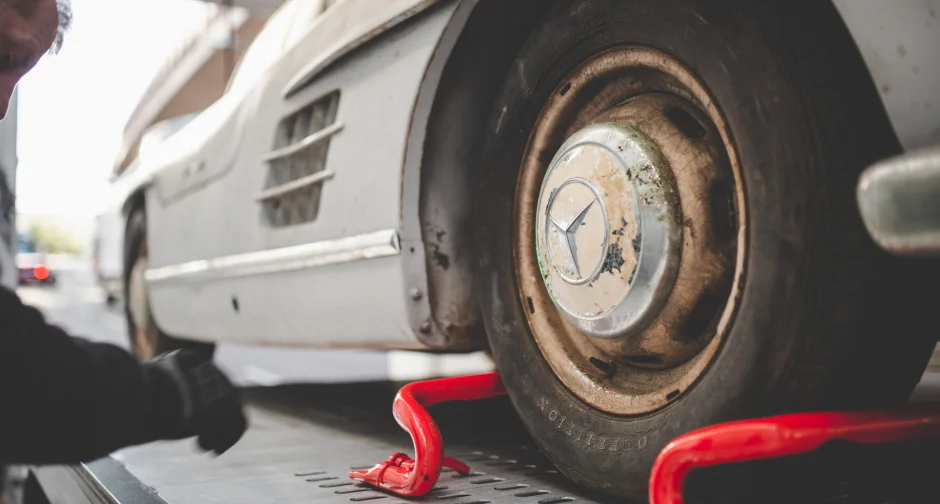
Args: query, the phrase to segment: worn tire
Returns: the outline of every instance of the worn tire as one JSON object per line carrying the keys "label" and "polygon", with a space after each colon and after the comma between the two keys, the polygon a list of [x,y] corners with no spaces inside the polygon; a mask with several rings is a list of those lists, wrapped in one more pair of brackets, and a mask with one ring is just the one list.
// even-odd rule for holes
{"label": "worn tire", "polygon": [[[146,218],[143,210],[137,210],[132,212],[127,220],[125,234],[124,277],[123,281],[124,297],[124,309],[130,347],[135,355],[142,360],[149,360],[156,356],[170,351],[182,349],[190,349],[197,350],[211,356],[216,348],[213,344],[190,341],[169,336],[158,327],[149,308],[149,300],[145,297],[144,301],[145,305],[142,309],[145,320],[143,327],[138,328],[131,310],[131,274],[136,264],[142,259],[146,259],[147,253]],[[143,346],[141,339],[145,340]]]}
{"label": "worn tire", "polygon": [[[672,438],[699,427],[733,419],[800,410],[891,406],[904,402],[922,374],[937,339],[924,321],[924,302],[911,295],[934,273],[912,272],[912,267],[879,251],[866,235],[853,197],[858,175],[870,163],[901,150],[861,59],[837,13],[829,2],[674,0],[562,0],[555,4],[522,48],[493,108],[489,137],[479,166],[476,229],[481,305],[495,359],[513,403],[536,442],[563,473],[586,486],[639,501],[645,499],[650,468],[660,449]],[[514,199],[518,175],[529,135],[543,105],[571,69],[598,52],[622,44],[650,45],[681,60],[703,81],[727,121],[740,157],[748,208],[745,276],[737,312],[722,348],[700,380],[674,403],[645,416],[621,417],[595,410],[572,394],[553,373],[533,339],[518,292],[513,255]]]}

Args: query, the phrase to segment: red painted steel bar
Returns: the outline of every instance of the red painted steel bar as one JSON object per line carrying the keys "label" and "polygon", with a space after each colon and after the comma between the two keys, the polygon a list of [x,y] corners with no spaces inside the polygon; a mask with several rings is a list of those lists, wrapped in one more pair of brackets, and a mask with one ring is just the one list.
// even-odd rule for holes
{"label": "red painted steel bar", "polygon": [[386,461],[378,464],[368,470],[355,470],[350,472],[350,479],[358,480],[404,497],[415,497],[424,495],[433,488],[439,478],[443,467],[449,467],[462,474],[467,474],[471,471],[467,465],[453,458],[444,456],[443,441],[438,427],[425,408],[434,404],[451,401],[466,401],[500,396],[506,393],[497,373],[482,374],[415,382],[405,386],[397,394],[393,403],[393,414],[399,425],[411,435],[415,451],[414,460],[403,453],[396,453]]}
{"label": "red painted steel bar", "polygon": [[687,475],[692,468],[721,464],[794,455],[810,452],[830,441],[838,439],[866,444],[886,443],[940,436],[940,408],[934,407],[898,412],[831,412],[794,414],[724,423],[696,430],[676,438],[661,451],[654,464],[649,481],[650,504],[683,504],[682,486]]}

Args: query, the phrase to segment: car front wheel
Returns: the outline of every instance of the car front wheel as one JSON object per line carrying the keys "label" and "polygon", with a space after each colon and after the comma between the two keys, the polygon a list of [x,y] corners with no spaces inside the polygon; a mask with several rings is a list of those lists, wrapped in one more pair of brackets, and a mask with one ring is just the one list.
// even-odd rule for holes
{"label": "car front wheel", "polygon": [[868,241],[853,198],[856,179],[866,165],[899,149],[863,65],[834,9],[824,2],[798,8],[786,2],[670,0],[569,0],[557,2],[523,47],[495,105],[478,178],[476,236],[482,285],[480,292],[490,344],[511,399],[534,438],[560,470],[584,485],[629,498],[644,500],[650,467],[661,448],[674,437],[698,427],[734,419],[805,409],[871,407],[903,403],[921,375],[935,342],[922,320],[912,286],[920,280]]}

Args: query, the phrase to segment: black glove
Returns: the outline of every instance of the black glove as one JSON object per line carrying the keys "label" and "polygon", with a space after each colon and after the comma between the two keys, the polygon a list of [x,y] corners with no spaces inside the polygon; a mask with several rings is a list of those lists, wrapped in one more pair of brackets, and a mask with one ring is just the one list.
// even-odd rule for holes
{"label": "black glove", "polygon": [[170,410],[161,412],[163,426],[158,427],[158,436],[164,439],[180,439],[197,436],[198,445],[204,450],[220,455],[233,446],[248,428],[238,391],[229,380],[211,361],[204,353],[187,350],[168,352],[145,365],[169,378],[175,386],[170,402],[164,406]]}

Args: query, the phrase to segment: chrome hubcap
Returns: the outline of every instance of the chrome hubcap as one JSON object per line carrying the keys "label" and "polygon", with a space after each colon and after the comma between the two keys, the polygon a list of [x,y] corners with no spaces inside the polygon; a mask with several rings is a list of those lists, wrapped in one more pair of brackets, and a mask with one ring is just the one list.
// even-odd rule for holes
{"label": "chrome hubcap", "polygon": [[625,124],[606,122],[589,126],[575,133],[561,147],[547,170],[539,198],[535,240],[542,276],[551,298],[570,323],[587,335],[600,338],[626,338],[642,331],[657,315],[673,287],[682,251],[682,216],[673,174],[658,147],[638,129]]}

